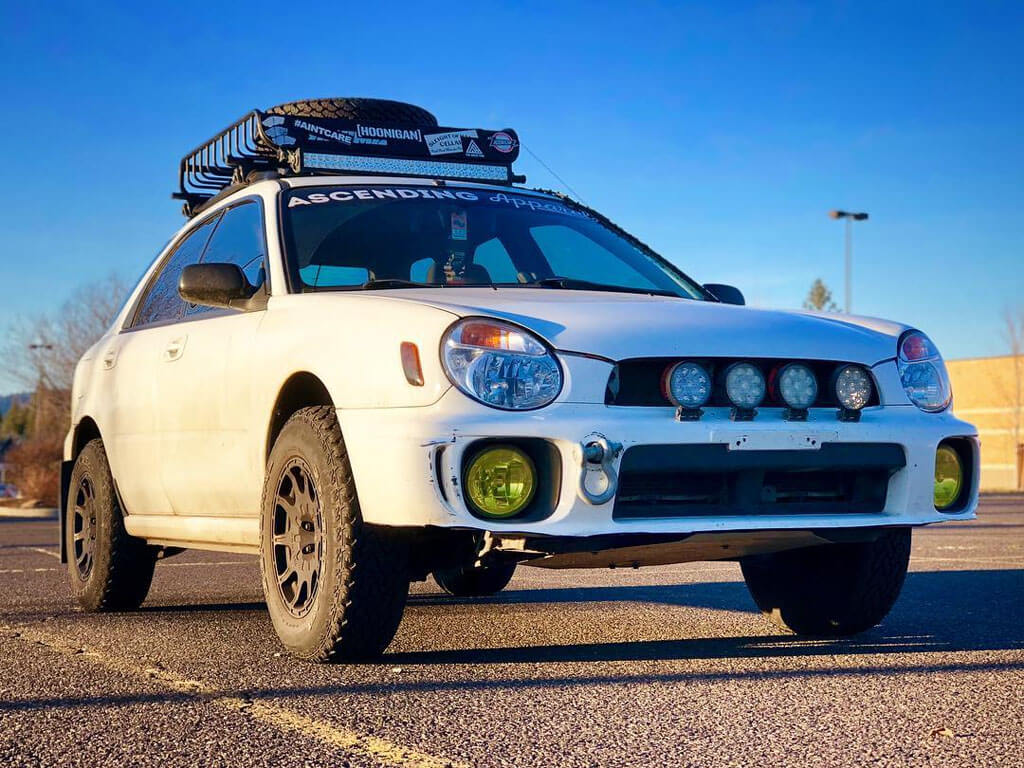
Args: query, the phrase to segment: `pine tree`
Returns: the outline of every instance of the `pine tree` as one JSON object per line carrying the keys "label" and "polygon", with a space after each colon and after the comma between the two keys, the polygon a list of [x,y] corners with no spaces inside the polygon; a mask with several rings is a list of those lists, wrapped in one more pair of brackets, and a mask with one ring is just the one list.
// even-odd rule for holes
{"label": "pine tree", "polygon": [[25,437],[31,425],[33,412],[31,406],[22,402],[16,398],[11,403],[7,411],[0,420],[0,439],[8,437],[16,437],[21,438]]}
{"label": "pine tree", "polygon": [[831,291],[819,277],[813,283],[803,304],[804,308],[809,310],[831,312],[840,311],[837,305],[833,300]]}

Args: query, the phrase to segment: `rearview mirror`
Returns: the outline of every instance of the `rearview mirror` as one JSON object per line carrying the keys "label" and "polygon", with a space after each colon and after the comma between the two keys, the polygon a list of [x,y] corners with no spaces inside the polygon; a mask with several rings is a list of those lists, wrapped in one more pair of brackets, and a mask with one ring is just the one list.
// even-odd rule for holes
{"label": "rearview mirror", "polygon": [[714,295],[718,299],[723,303],[738,305],[745,305],[745,300],[741,291],[737,288],[729,285],[721,284],[705,284],[704,288]]}
{"label": "rearview mirror", "polygon": [[246,302],[253,297],[257,289],[250,284],[242,270],[234,263],[205,263],[189,265],[184,268],[179,279],[178,291],[181,298],[190,303],[213,307],[244,309],[238,304]]}

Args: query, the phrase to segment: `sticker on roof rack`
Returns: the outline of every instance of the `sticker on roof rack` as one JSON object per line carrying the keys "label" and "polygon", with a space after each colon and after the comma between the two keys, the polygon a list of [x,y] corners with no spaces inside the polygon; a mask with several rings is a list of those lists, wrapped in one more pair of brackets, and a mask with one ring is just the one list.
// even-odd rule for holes
{"label": "sticker on roof rack", "polygon": [[508,166],[518,153],[519,141],[511,129],[495,131],[444,127],[432,128],[427,131],[419,127],[373,123],[335,118],[319,118],[272,115],[263,119],[264,133],[278,146],[294,145],[309,151],[324,152],[326,143],[340,145],[354,152],[359,148],[359,154],[409,159],[456,155],[460,161],[469,163],[488,161]]}

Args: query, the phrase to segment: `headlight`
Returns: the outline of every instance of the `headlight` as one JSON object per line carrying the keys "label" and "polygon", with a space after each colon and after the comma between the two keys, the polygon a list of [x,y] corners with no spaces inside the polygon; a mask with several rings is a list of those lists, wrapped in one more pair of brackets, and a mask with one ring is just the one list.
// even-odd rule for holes
{"label": "headlight", "polygon": [[835,380],[835,395],[841,406],[848,411],[858,411],[864,408],[871,399],[873,386],[870,375],[861,365],[845,365],[837,372]]}
{"label": "headlight", "polygon": [[546,406],[558,396],[562,386],[562,374],[559,364],[547,346],[531,333],[509,323],[485,318],[467,318],[457,322],[446,332],[441,345],[441,357],[445,371],[452,383],[464,393],[486,405],[507,410],[526,410]]}
{"label": "headlight", "polygon": [[934,345],[927,336],[919,331],[912,330],[904,333],[900,338],[898,345],[897,365],[901,381],[908,397],[916,406],[925,411],[932,412],[942,411],[949,406],[952,396],[950,382],[941,356]]}
{"label": "headlight", "polygon": [[758,367],[750,363],[741,362],[730,365],[726,372],[725,379],[726,394],[735,407],[747,411],[751,411],[761,404],[765,396],[766,386],[764,375]]}
{"label": "headlight", "polygon": [[818,386],[814,374],[808,366],[797,363],[785,365],[778,377],[778,390],[781,397],[788,407],[795,410],[806,410],[817,400]]}
{"label": "headlight", "polygon": [[697,363],[686,361],[674,365],[667,371],[663,381],[663,389],[668,399],[674,404],[689,409],[700,409],[710,398],[712,384],[711,378],[706,369]]}

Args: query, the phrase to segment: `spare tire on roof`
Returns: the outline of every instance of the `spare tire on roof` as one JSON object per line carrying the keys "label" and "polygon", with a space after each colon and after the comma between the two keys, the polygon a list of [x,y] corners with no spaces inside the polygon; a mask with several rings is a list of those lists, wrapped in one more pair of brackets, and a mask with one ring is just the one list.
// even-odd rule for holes
{"label": "spare tire on roof", "polygon": [[375,122],[393,123],[426,127],[437,127],[438,121],[429,111],[411,104],[390,100],[367,98],[327,98],[304,100],[280,104],[265,110],[265,114],[318,118],[337,118]]}

